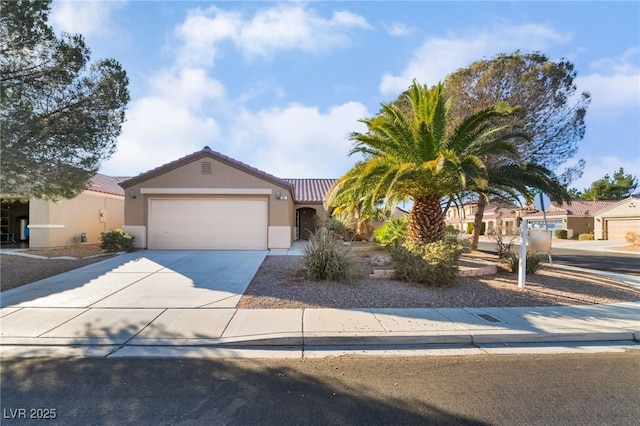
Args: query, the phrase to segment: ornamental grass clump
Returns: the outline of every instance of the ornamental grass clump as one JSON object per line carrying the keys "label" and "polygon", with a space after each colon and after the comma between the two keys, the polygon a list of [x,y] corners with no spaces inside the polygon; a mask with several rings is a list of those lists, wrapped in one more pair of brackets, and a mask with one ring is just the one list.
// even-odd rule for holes
{"label": "ornamental grass clump", "polygon": [[[542,252],[536,251],[527,251],[526,258],[526,266],[525,270],[526,274],[535,274],[539,270],[542,265],[542,261],[548,256]],[[516,273],[519,269],[519,264],[520,256],[517,250],[510,250],[503,259],[507,267],[512,273]]]}
{"label": "ornamental grass clump", "polygon": [[408,242],[392,251],[392,257],[396,279],[413,282],[425,285],[438,287],[450,285],[455,281],[458,271],[458,261],[462,252],[462,246],[456,242],[446,241],[439,241],[426,244],[418,244]]}
{"label": "ornamental grass clump", "polygon": [[335,239],[333,233],[325,229],[321,229],[312,235],[308,242],[303,255],[303,262],[308,278],[314,280],[323,280],[351,282],[355,279],[356,273],[356,263],[346,247]]}

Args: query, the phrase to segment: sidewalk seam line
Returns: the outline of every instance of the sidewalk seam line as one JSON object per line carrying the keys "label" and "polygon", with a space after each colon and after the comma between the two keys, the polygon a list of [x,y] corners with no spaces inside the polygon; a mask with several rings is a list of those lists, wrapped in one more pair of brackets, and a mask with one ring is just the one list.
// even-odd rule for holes
{"label": "sidewalk seam line", "polygon": [[163,310],[146,325],[124,342],[119,345],[115,345],[118,347],[105,356],[105,358],[125,347],[132,340],[147,328],[165,312],[169,309],[168,308],[164,308]]}
{"label": "sidewalk seam line", "polygon": [[[78,314],[57,325],[41,334],[35,337],[38,338],[43,337],[43,335],[48,333],[65,324],[72,320],[89,311],[92,308],[86,307],[84,307],[84,310]],[[62,308],[65,309],[77,309],[75,308]],[[34,308],[37,309],[42,309],[40,308]]]}

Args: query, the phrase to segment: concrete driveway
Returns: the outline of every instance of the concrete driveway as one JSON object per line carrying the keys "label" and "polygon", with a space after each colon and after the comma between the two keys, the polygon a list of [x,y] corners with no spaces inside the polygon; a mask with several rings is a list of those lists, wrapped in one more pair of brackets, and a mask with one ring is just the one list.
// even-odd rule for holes
{"label": "concrete driveway", "polygon": [[123,344],[133,337],[157,339],[168,338],[219,338],[235,313],[235,307],[266,255],[268,251],[140,251],[119,256],[1,293],[1,332],[4,344],[18,343],[29,344],[29,339],[45,340],[52,344]]}

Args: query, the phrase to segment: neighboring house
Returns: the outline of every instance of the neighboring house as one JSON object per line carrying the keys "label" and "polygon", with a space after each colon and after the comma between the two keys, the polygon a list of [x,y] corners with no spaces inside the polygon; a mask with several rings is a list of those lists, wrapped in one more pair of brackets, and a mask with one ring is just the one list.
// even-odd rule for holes
{"label": "neighboring house", "polygon": [[1,202],[2,220],[2,244],[14,243],[23,246],[27,244],[31,248],[41,248],[62,247],[84,243],[91,244],[99,244],[101,232],[122,227],[124,220],[124,194],[122,188],[117,184],[124,179],[98,174],[92,178],[88,188],[75,198],[56,202],[32,198],[29,202]]}
{"label": "neighboring house", "polygon": [[327,215],[322,201],[334,179],[282,179],[271,175],[205,147],[201,150],[120,183],[125,193],[125,224],[123,229],[135,236],[135,247],[154,249],[253,249],[257,250],[289,248],[295,239],[306,238]]}
{"label": "neighboring house", "polygon": [[[485,208],[483,215],[483,222],[486,224],[485,233],[491,233],[500,228],[504,234],[512,231],[518,228],[518,219],[524,210],[525,214],[528,210],[512,205],[501,203],[490,203]],[[477,203],[466,203],[459,206],[452,205],[445,213],[445,223],[462,232],[466,232],[469,223],[473,224],[475,219],[475,214],[477,210]]]}
{"label": "neighboring house", "polygon": [[628,232],[634,232],[640,234],[640,197],[630,197],[617,202],[598,212],[594,215],[595,219],[594,234],[595,239],[601,239],[621,241],[625,241],[625,237]]}
{"label": "neighboring house", "polygon": [[[631,198],[623,201],[590,201],[576,200],[569,203],[552,203],[546,214],[531,207],[521,208],[516,206],[489,204],[485,209],[483,220],[486,225],[486,234],[499,227],[505,232],[513,231],[518,227],[519,218],[526,219],[531,229],[545,229],[546,218],[546,229],[553,231],[560,229],[568,230],[568,238],[577,238],[578,234],[594,233],[595,239],[607,239],[624,240],[624,234],[635,228],[636,232],[640,232],[640,200]],[[451,206],[446,213],[446,223],[465,233],[468,223],[473,223],[476,210],[476,203],[470,203],[460,206]]]}
{"label": "neighboring house", "polygon": [[[552,203],[549,209],[546,213],[547,226],[549,230],[554,231],[558,229],[567,229],[567,238],[574,238],[581,234],[588,234],[594,232],[595,215],[604,210],[614,205],[617,201],[590,201],[574,200],[570,204],[564,203],[560,204],[556,203]],[[530,229],[545,229],[544,218],[543,212],[537,211],[524,216],[529,222]]]}

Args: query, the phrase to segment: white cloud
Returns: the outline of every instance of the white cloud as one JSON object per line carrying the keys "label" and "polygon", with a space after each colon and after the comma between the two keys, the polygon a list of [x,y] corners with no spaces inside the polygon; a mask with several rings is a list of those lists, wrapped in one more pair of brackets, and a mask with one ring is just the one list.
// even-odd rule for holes
{"label": "white cloud", "polygon": [[254,112],[243,110],[232,127],[229,137],[230,144],[226,153],[264,171],[280,177],[304,177],[333,178],[341,176],[354,164],[357,158],[347,156],[352,145],[347,136],[355,130],[364,131],[364,126],[356,121],[368,115],[366,107],[360,103],[350,102],[330,108],[325,114],[314,107],[298,105],[291,105],[285,108],[275,108]]}
{"label": "white cloud", "polygon": [[380,90],[383,95],[396,95],[407,89],[414,78],[424,84],[433,85],[442,80],[449,74],[484,57],[492,57],[499,53],[510,53],[515,50],[532,51],[543,50],[550,45],[565,43],[571,39],[571,34],[561,33],[543,25],[533,24],[518,25],[497,25],[488,31],[479,31],[459,36],[453,36],[446,38],[428,38],[416,51],[406,67],[399,75],[388,73],[383,76],[380,85]]}
{"label": "white cloud", "polygon": [[171,100],[159,97],[147,97],[133,102],[128,110],[127,119],[123,126],[123,131],[118,140],[118,150],[111,159],[104,163],[101,171],[109,175],[132,176],[164,164],[201,149],[219,138],[220,129],[217,122],[211,118],[199,117],[192,112],[186,107],[175,104]]}
{"label": "white cloud", "polygon": [[166,100],[176,105],[188,107],[194,109],[198,109],[204,101],[213,100],[220,100],[224,99],[225,93],[225,87],[218,81],[208,77],[205,70],[200,68],[182,68],[182,69],[171,71],[164,70],[159,72],[151,78],[150,82],[154,93]]}
{"label": "white cloud", "polygon": [[600,113],[595,115],[610,120],[629,108],[640,108],[640,68],[638,58],[640,54],[640,48],[631,48],[618,58],[606,58],[592,63],[591,67],[596,71],[592,74],[577,78],[576,83],[579,89],[589,91],[592,96],[592,100],[588,111]]}
{"label": "white cloud", "polygon": [[406,36],[416,31],[416,27],[410,27],[405,24],[397,22],[394,22],[388,25],[384,24],[383,25],[385,29],[391,36],[398,37]]}
{"label": "white cloud", "polygon": [[53,2],[50,15],[50,20],[53,26],[57,30],[72,33],[79,33],[86,37],[93,35],[107,35],[116,33],[116,25],[110,14],[125,6],[127,2],[126,0],[115,0],[109,1],[99,0],[89,1],[85,0],[81,1],[71,1],[67,0]]}
{"label": "white cloud", "polygon": [[348,30],[356,28],[365,29],[371,27],[363,17],[346,11],[337,11],[328,19],[322,17],[300,4],[288,4],[260,10],[252,18],[245,18],[238,12],[228,12],[213,6],[205,10],[198,8],[190,11],[184,23],[177,28],[176,33],[185,45],[180,49],[181,63],[186,64],[206,65],[212,66],[218,53],[219,44],[225,41],[231,41],[249,59],[259,56],[269,57],[278,51],[289,50],[299,50],[312,53],[323,52],[348,43]]}

